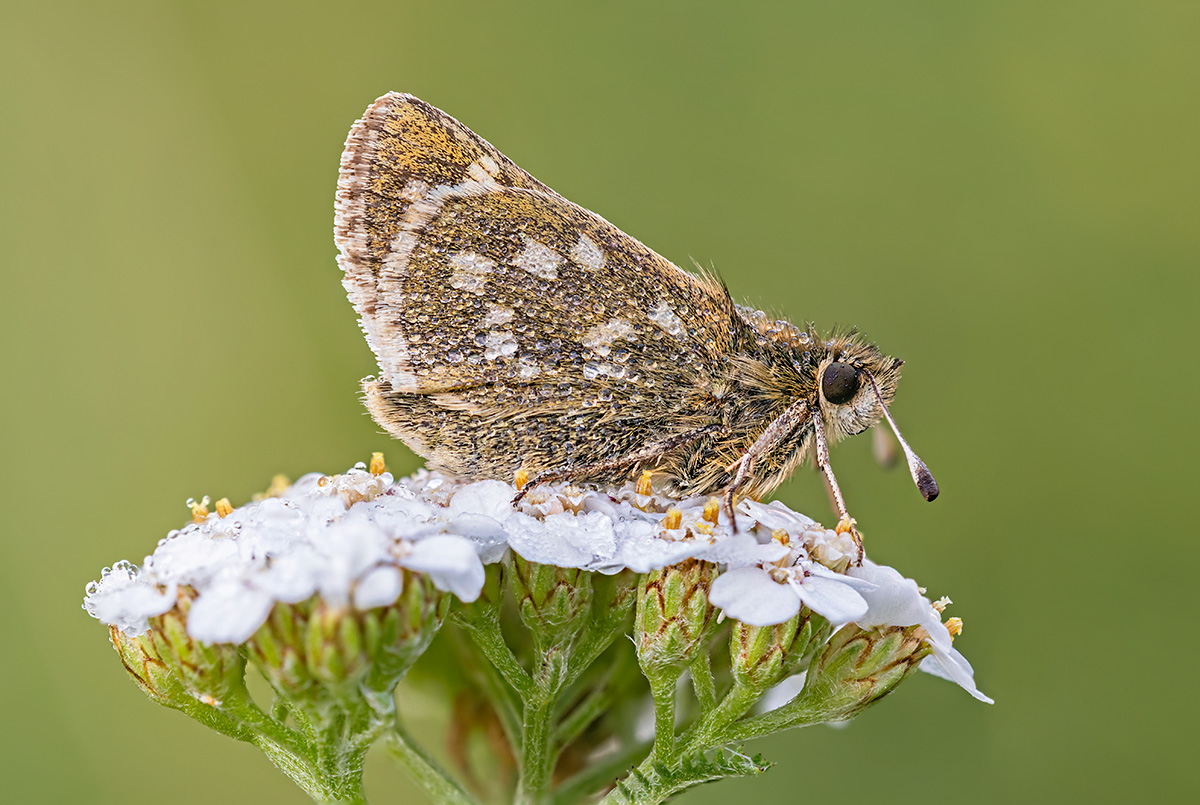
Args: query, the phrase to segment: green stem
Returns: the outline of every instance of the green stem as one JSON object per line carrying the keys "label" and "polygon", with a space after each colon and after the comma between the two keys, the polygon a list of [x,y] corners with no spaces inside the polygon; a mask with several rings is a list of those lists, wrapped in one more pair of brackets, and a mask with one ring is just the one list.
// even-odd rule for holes
{"label": "green stem", "polygon": [[726,732],[727,742],[743,741],[796,727],[800,727],[823,723],[830,719],[831,713],[824,707],[803,707],[802,701],[793,707],[785,706],[765,714],[730,725]]}
{"label": "green stem", "polygon": [[411,778],[427,793],[434,802],[452,805],[472,805],[475,801],[470,797],[429,757],[411,739],[397,721],[388,737],[387,747],[407,769]]}
{"label": "green stem", "polygon": [[670,767],[657,763],[653,755],[646,759],[620,781],[601,801],[600,805],[657,805],[694,786],[723,779],[761,774],[770,765],[734,752],[721,752],[711,759],[702,754],[686,757],[682,756]]}
{"label": "green stem", "polygon": [[524,712],[520,761],[520,777],[516,802],[541,803],[546,801],[551,784],[554,759],[556,755],[550,744],[551,716],[556,710],[559,696],[568,679],[572,655],[570,647],[553,647],[543,653],[529,694],[524,697]]}
{"label": "green stem", "polygon": [[540,803],[545,800],[550,781],[550,754],[549,741],[550,723],[549,714],[551,697],[544,694],[536,700],[526,702],[523,726],[520,765],[521,773],[517,794],[514,801],[520,803]]}
{"label": "green stem", "polygon": [[704,652],[690,665],[690,674],[700,707],[700,716],[703,720],[713,711],[717,703],[716,685],[711,666],[711,659],[708,653]]}
{"label": "green stem", "polygon": [[694,726],[683,739],[681,753],[692,753],[728,743],[733,739],[728,737],[730,726],[744,715],[762,695],[762,691],[735,683],[733,687],[716,708]]}
{"label": "green stem", "polygon": [[317,735],[315,768],[328,792],[321,801],[353,803],[362,803],[366,801],[362,791],[362,780],[365,758],[371,742],[365,735],[363,728],[366,720],[356,707],[347,712],[335,710],[327,721],[321,724]]}
{"label": "green stem", "polygon": [[526,699],[532,693],[534,685],[530,676],[521,666],[504,639],[497,617],[489,615],[475,620],[463,621],[462,624],[476,645],[492,665],[497,669],[508,685],[518,692],[522,699]]}
{"label": "green stem", "polygon": [[679,675],[678,670],[669,668],[647,675],[653,699],[655,719],[654,758],[657,762],[667,763],[674,757],[674,748],[676,683]]}
{"label": "green stem", "polygon": [[356,753],[358,758],[344,756],[345,752],[340,752],[337,761],[331,763],[327,753],[302,735],[269,716],[247,699],[243,701],[231,697],[227,713],[211,708],[197,714],[199,720],[212,726],[211,719],[216,715],[238,725],[236,732],[223,731],[258,747],[274,765],[316,802],[365,802],[361,789],[362,762],[365,748]]}

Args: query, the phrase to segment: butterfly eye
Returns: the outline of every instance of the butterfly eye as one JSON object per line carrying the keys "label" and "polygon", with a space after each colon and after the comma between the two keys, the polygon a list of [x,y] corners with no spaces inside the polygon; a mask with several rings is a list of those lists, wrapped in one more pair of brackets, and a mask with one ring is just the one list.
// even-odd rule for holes
{"label": "butterfly eye", "polygon": [[825,370],[822,377],[822,392],[826,400],[833,404],[843,404],[848,402],[855,396],[860,384],[860,373],[856,368],[848,364],[839,362],[832,362]]}

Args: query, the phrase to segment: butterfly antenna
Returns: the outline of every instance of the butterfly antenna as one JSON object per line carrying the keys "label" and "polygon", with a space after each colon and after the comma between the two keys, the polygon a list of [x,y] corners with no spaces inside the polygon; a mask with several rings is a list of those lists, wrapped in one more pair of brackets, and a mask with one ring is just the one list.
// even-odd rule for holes
{"label": "butterfly antenna", "polygon": [[912,477],[915,484],[922,495],[928,501],[932,501],[937,498],[939,491],[938,485],[932,474],[926,465],[907,443],[890,413],[886,405],[873,375],[864,368],[864,372],[867,376],[885,417],[902,448]]}

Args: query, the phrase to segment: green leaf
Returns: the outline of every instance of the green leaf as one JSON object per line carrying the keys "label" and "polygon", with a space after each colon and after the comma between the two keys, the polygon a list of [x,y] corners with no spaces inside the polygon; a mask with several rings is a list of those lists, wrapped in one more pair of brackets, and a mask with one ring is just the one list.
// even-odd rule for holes
{"label": "green leaf", "polygon": [[721,749],[714,754],[698,753],[681,757],[669,767],[659,763],[644,763],[619,783],[601,802],[616,805],[650,805],[663,802],[688,789],[704,783],[728,778],[755,776],[766,771],[772,764],[757,755],[752,757],[727,749]]}

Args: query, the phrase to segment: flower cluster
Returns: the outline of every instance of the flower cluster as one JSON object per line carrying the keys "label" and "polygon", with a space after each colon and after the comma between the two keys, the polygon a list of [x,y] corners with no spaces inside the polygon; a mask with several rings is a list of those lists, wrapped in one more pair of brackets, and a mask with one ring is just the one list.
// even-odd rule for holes
{"label": "flower cluster", "polygon": [[[584,799],[624,776],[618,795],[637,801],[652,783],[674,791],[698,781],[761,771],[759,762],[710,750],[783,728],[850,718],[919,667],[955,682],[982,701],[969,664],[951,643],[962,621],[941,621],[946,599],[933,604],[913,581],[864,557],[852,531],[828,528],[780,504],[742,500],[730,517],[712,498],[673,500],[655,492],[649,473],[617,489],[594,490],[561,483],[532,488],[513,506],[517,487],[494,479],[471,483],[426,471],[395,480],[377,457],[338,476],[308,475],[237,509],[221,500],[213,513],[192,501],[193,522],[165,537],[139,567],[120,561],[89,586],[83,607],[109,628],[126,667],[153,698],[260,747],[315,798],[345,798],[368,746],[385,736],[427,788],[444,801],[471,801],[468,794],[409,744],[394,708],[394,688],[447,625],[472,657],[460,686],[492,704],[456,726],[466,736],[480,719],[494,719],[510,743],[514,769],[493,768],[491,796],[539,799],[554,785],[560,797]],[[642,702],[647,690],[656,728],[642,764],[629,773],[597,763],[616,741],[637,748],[636,708],[620,704]],[[277,708],[266,714],[245,694],[240,675],[248,662],[276,689]],[[679,705],[676,689],[685,672],[694,684],[696,702]],[[585,767],[566,783],[555,783],[575,763]],[[336,728],[338,740],[322,741],[322,730]],[[465,779],[481,779],[480,769],[463,768]]]}

